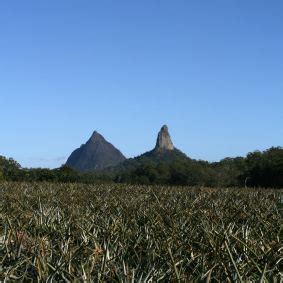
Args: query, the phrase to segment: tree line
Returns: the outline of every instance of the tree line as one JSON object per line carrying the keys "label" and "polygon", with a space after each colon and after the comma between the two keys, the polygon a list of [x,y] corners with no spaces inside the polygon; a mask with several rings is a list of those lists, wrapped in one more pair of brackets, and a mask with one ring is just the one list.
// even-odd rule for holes
{"label": "tree line", "polygon": [[178,158],[173,160],[155,161],[146,158],[138,161],[128,162],[128,166],[120,167],[115,170],[111,169],[100,172],[79,173],[65,166],[55,169],[32,169],[22,168],[14,159],[8,159],[0,156],[0,181],[21,181],[36,182],[40,181],[57,182],[64,182],[98,183],[111,182],[137,184],[159,184],[182,185],[198,186],[221,187],[266,187],[283,188],[283,147],[273,147],[269,149],[261,152],[257,151],[250,153],[245,157],[226,158],[218,162],[209,162],[190,159]]}
{"label": "tree line", "polygon": [[184,185],[193,185],[215,187],[241,187],[245,186],[254,187],[283,187],[283,148],[279,147],[273,147],[263,152],[257,151],[248,154],[246,157],[226,158],[218,162],[210,163],[206,161],[201,161],[189,159],[178,159],[167,162],[165,161],[156,163],[148,161],[141,162],[138,166],[120,173],[115,176],[115,181],[124,183],[161,184]]}

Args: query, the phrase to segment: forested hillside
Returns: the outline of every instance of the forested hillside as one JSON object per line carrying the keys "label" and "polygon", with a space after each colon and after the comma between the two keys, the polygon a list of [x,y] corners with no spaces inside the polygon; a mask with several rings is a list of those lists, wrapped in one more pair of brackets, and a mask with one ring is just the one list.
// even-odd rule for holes
{"label": "forested hillside", "polygon": [[47,169],[32,169],[22,168],[15,160],[0,157],[0,180],[15,181],[30,181],[69,182],[95,183],[108,182],[140,184],[157,184],[186,185],[207,186],[214,187],[218,186],[225,187],[245,186],[254,187],[283,187],[283,147],[274,147],[262,152],[257,151],[250,153],[245,157],[226,158],[218,162],[210,163],[206,161],[201,161],[195,160],[185,157],[179,152],[172,152],[159,158],[155,153],[148,153],[136,158],[127,160],[121,165],[104,170],[86,173],[79,173],[65,166],[53,170]]}
{"label": "forested hillside", "polygon": [[164,160],[156,162],[152,159],[144,157],[131,160],[116,174],[116,181],[131,183],[156,184],[188,185],[217,186],[239,186],[272,187],[283,187],[283,149],[280,147],[274,147],[262,152],[258,151],[250,153],[244,158],[240,157],[232,158],[226,158],[218,162],[211,163],[204,161],[199,161],[191,159],[177,158],[173,160]]}

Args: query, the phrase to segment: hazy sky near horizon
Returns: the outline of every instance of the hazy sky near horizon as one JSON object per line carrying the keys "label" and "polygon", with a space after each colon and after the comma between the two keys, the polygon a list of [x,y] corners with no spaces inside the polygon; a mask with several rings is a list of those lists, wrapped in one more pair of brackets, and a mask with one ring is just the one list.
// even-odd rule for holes
{"label": "hazy sky near horizon", "polygon": [[126,0],[81,1],[77,0],[2,0],[0,4],[0,95],[1,107],[0,114],[1,124],[0,155],[14,158],[24,166],[33,167],[59,167],[74,149],[80,146],[96,130],[117,147],[128,157],[136,156],[154,147],[158,130],[164,124],[168,125],[174,145],[193,158],[214,161],[229,156],[244,156],[247,152],[283,145],[283,0],[144,0],[140,1]]}

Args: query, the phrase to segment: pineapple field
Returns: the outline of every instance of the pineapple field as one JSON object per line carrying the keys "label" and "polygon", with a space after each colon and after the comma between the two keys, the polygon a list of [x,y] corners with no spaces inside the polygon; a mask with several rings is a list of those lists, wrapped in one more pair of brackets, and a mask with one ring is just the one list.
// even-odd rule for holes
{"label": "pineapple field", "polygon": [[75,281],[86,282],[218,282],[244,282],[248,281],[261,282],[282,282],[283,249],[282,240],[282,190],[267,189],[183,187],[127,185],[108,184],[99,185],[40,183],[21,183],[5,182],[0,184],[0,281],[71,282]]}

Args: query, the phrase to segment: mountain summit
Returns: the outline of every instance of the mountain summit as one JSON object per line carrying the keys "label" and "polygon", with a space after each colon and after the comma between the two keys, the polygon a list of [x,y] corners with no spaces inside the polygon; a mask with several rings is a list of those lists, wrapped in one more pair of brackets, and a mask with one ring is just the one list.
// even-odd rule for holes
{"label": "mountain summit", "polygon": [[156,144],[154,149],[141,155],[142,156],[140,156],[136,158],[141,159],[145,158],[149,159],[153,162],[164,162],[162,161],[169,162],[175,160],[187,160],[188,158],[185,154],[175,147],[174,146],[170,136],[169,131],[167,125],[163,125],[161,129],[158,134]]}
{"label": "mountain summit", "polygon": [[170,150],[174,150],[174,147],[172,142],[171,139],[168,129],[167,125],[163,125],[159,133],[158,134],[157,140],[155,148],[156,151]]}
{"label": "mountain summit", "polygon": [[111,166],[115,166],[122,162],[126,159],[122,153],[110,143],[100,134],[98,132],[94,131],[92,135],[88,141],[79,148],[72,152],[66,163],[67,166],[72,168],[77,171],[84,172],[96,170],[100,170]]}
{"label": "mountain summit", "polygon": [[183,152],[176,148],[173,144],[167,126],[164,124],[158,134],[156,144],[153,149],[138,156],[137,157],[128,159],[120,164],[114,168],[112,168],[112,172],[115,172],[121,174],[128,171],[128,169],[130,173],[138,168],[142,168],[147,165],[156,166],[162,164],[166,166],[174,161],[185,162],[191,159],[185,155]]}

